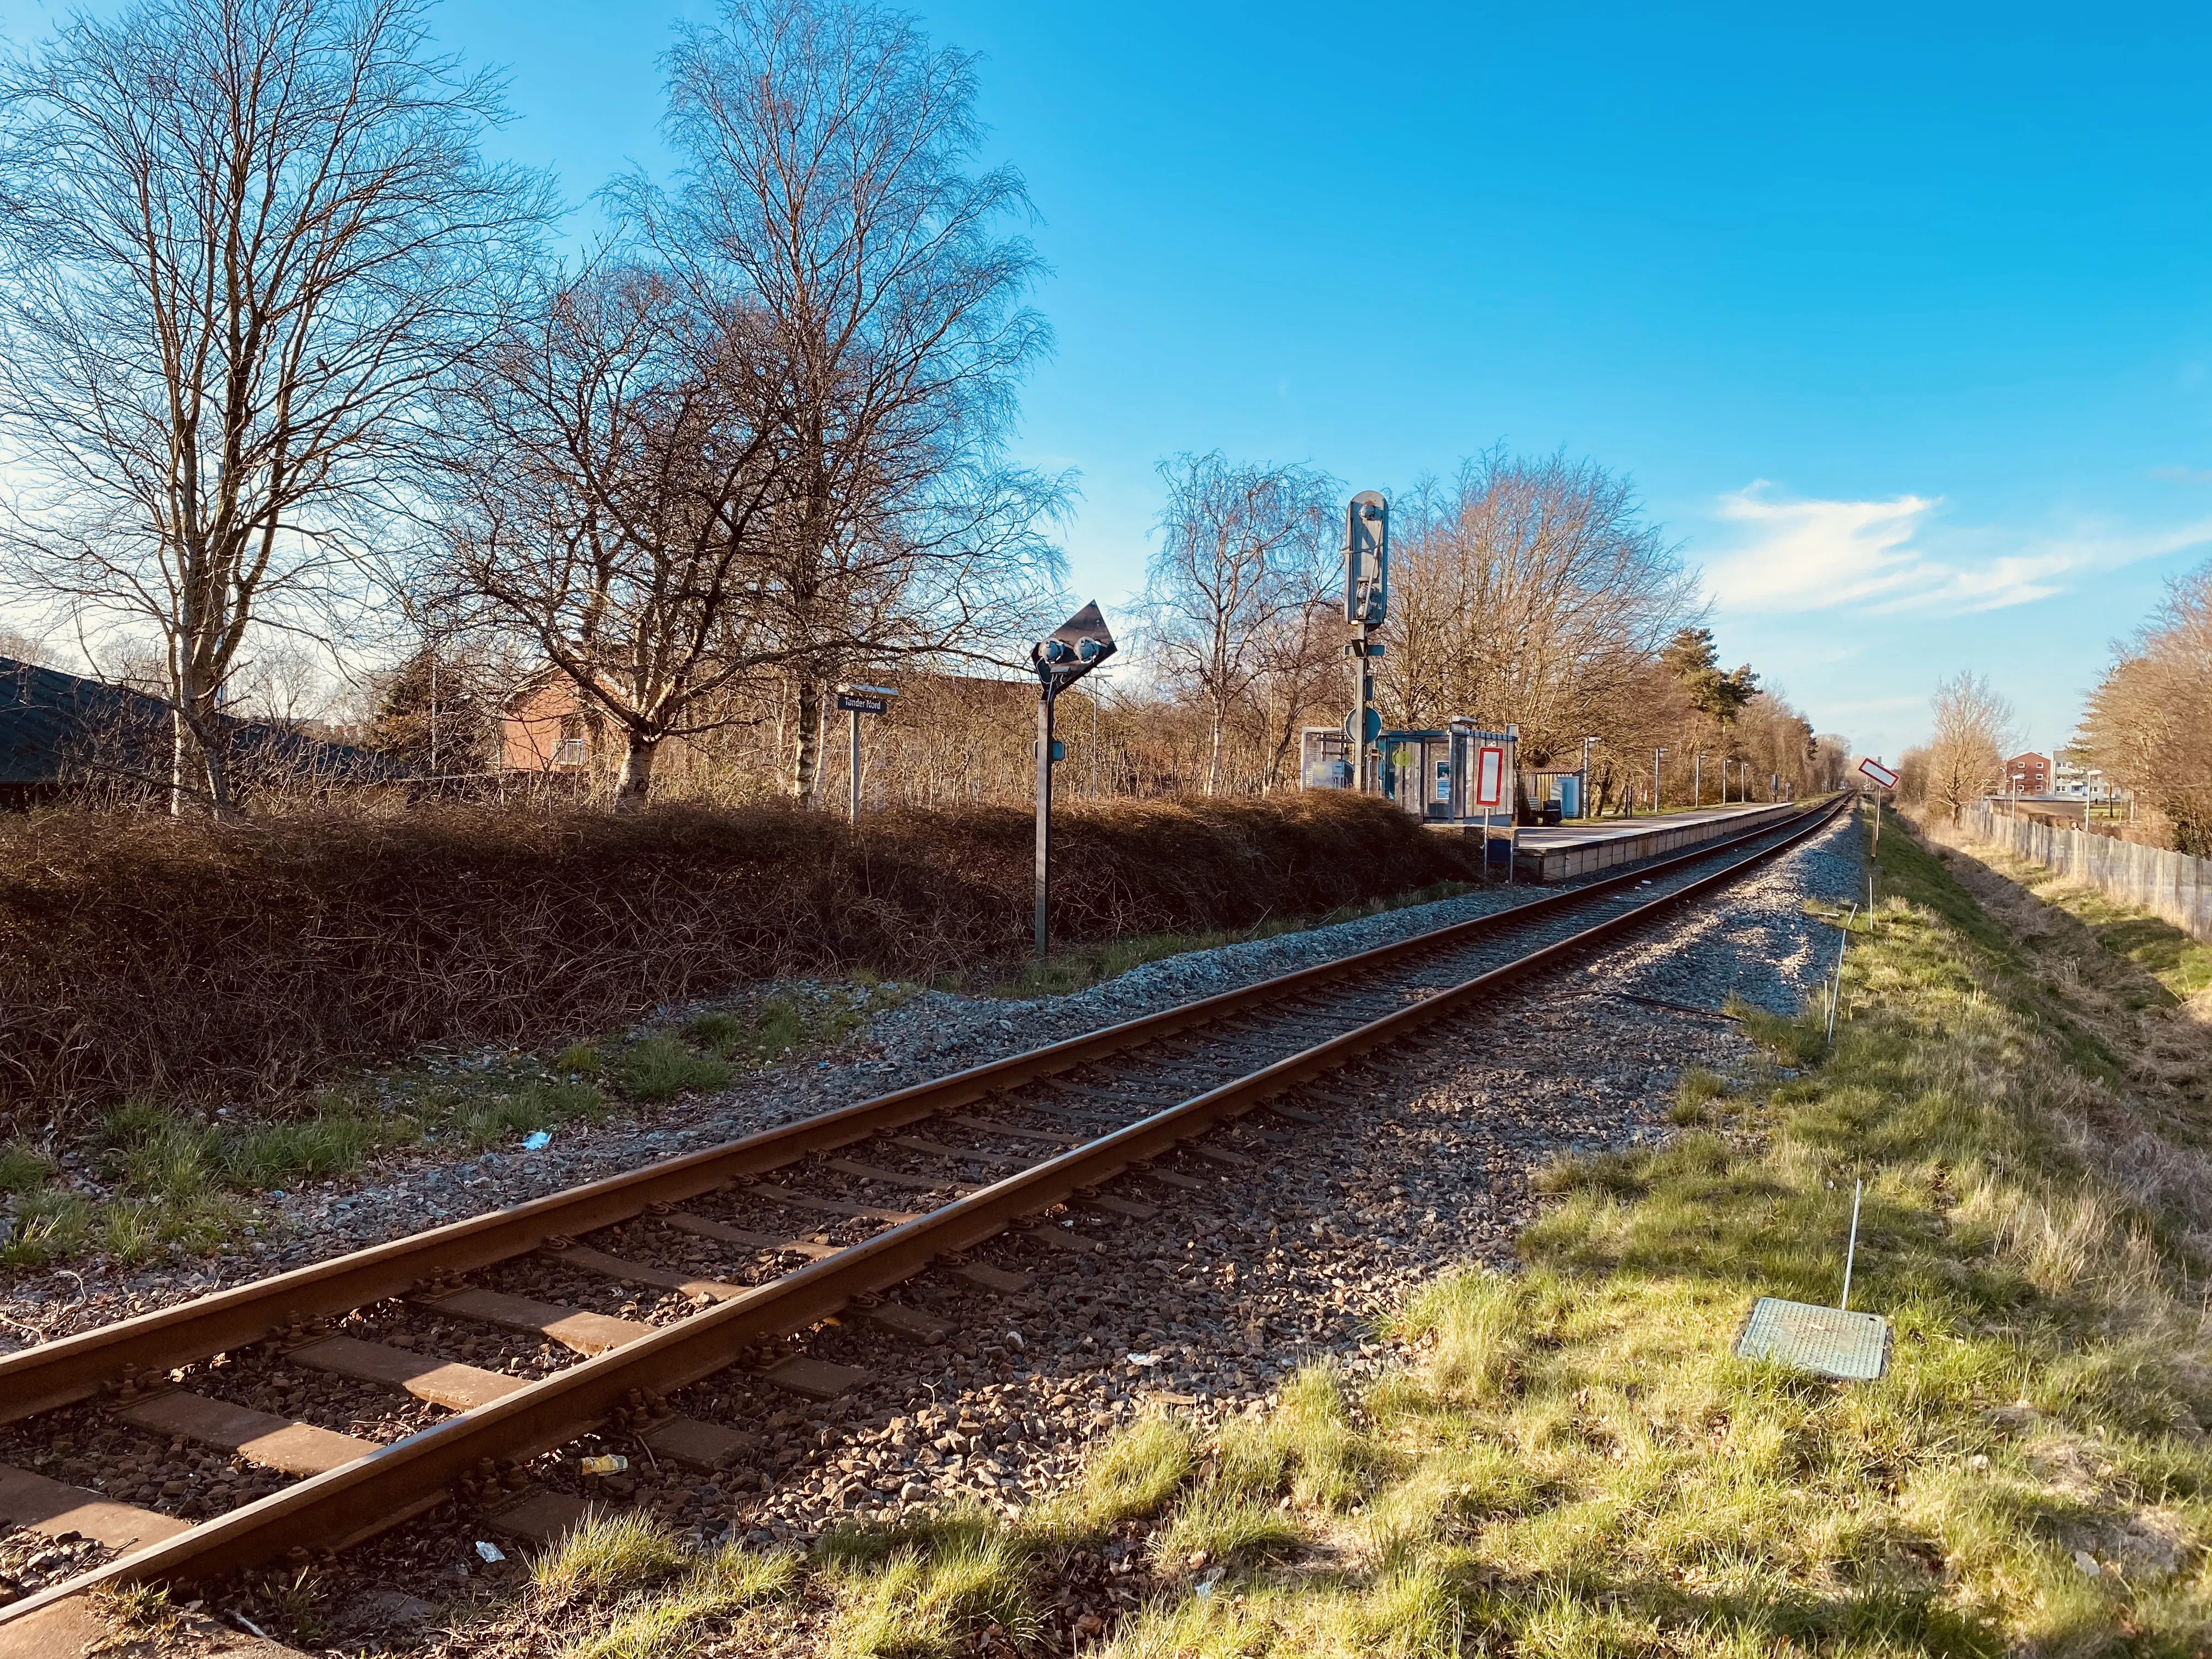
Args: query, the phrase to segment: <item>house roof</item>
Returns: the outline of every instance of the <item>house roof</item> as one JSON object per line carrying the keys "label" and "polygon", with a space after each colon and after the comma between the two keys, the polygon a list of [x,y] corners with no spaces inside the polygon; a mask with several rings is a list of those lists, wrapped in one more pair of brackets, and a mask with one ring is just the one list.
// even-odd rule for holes
{"label": "house roof", "polygon": [[[157,779],[168,769],[169,705],[142,692],[0,656],[0,785],[36,785],[59,781],[70,769]],[[373,750],[315,739],[263,721],[231,720],[234,761],[255,775],[352,784],[400,781],[416,775],[414,769]]]}

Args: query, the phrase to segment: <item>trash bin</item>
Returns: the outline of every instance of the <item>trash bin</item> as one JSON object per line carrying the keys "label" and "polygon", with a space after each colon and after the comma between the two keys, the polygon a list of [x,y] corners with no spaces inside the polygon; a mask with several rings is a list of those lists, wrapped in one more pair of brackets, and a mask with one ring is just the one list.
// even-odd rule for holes
{"label": "trash bin", "polygon": [[1540,811],[1540,816],[1542,824],[1548,827],[1557,827],[1562,823],[1563,816],[1562,804],[1557,799],[1542,803]]}

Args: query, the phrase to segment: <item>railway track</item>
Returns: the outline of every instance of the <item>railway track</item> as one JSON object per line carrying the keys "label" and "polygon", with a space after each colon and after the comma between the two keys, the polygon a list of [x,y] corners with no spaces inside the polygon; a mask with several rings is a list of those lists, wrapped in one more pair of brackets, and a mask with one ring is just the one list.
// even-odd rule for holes
{"label": "railway track", "polygon": [[[770,1382],[820,1398],[854,1384],[858,1373],[772,1346],[833,1317],[870,1320],[890,1340],[940,1340],[942,1323],[886,1293],[933,1267],[990,1290],[1018,1290],[1020,1276],[967,1261],[964,1252],[1010,1229],[1054,1249],[1103,1248],[1066,1224],[1076,1214],[1146,1219],[1195,1182],[1160,1164],[1180,1148],[1233,1172],[1287,1140],[1266,1130],[1238,1149],[1214,1133],[1263,1107],[1291,1131],[1323,1121],[1297,1099],[1325,1105],[1328,1074],[1530,974],[1695,901],[1819,831],[1841,807],[1836,803],[1565,892],[1037,1049],[709,1149],[0,1358],[0,1422],[93,1417],[258,1474],[235,1503],[195,1523],[142,1505],[128,1467],[97,1471],[98,1491],[0,1464],[0,1519],[54,1538],[88,1538],[114,1557],[0,1607],[0,1650],[10,1625],[94,1587],[208,1580],[343,1548],[452,1499],[522,1537],[551,1535],[581,1513],[581,1500],[530,1481],[528,1462],[611,1425],[672,1462],[714,1468],[740,1459],[754,1443],[744,1429],[672,1413],[665,1396],[732,1365],[757,1365]],[[395,1402],[383,1444],[267,1409],[230,1376],[274,1360],[324,1389]],[[545,1300],[548,1286],[640,1286],[660,1298],[641,1318],[592,1311],[588,1293]],[[433,1352],[411,1329],[375,1340],[391,1308],[432,1321]]]}

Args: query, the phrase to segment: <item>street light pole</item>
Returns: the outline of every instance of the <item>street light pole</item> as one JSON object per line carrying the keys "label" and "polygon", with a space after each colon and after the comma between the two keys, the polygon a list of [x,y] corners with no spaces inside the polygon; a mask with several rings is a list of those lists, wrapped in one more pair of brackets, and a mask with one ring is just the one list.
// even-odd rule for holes
{"label": "street light pole", "polygon": [[1589,763],[1590,748],[1599,738],[1594,736],[1587,736],[1583,741],[1578,805],[1581,817],[1587,821],[1594,817],[1589,794]]}
{"label": "street light pole", "polygon": [[1661,763],[1668,750],[1662,747],[1655,747],[1654,775],[1654,791],[1652,806],[1654,816],[1658,815],[1662,808],[1662,779]]}
{"label": "street light pole", "polygon": [[1693,807],[1702,807],[1702,788],[1701,779],[1702,751],[1693,752]]}

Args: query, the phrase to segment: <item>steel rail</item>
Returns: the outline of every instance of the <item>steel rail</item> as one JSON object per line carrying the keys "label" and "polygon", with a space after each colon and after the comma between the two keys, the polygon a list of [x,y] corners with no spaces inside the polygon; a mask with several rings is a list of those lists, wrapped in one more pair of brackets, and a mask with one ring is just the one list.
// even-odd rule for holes
{"label": "steel rail", "polygon": [[398,1442],[0,1609],[0,1626],[49,1603],[97,1588],[201,1579],[246,1570],[298,1548],[342,1548],[432,1506],[487,1458],[501,1464],[536,1455],[596,1429],[640,1387],[670,1392],[726,1368],[760,1340],[807,1327],[925,1269],[939,1256],[971,1246],[1258,1106],[1564,957],[1634,928],[1777,856],[1820,830],[1843,808],[1839,800],[1802,816],[1784,837],[1705,876],[1396,1011],[1069,1151],[700,1313],[564,1370],[506,1397],[444,1420]]}
{"label": "steel rail", "polygon": [[580,1236],[835,1148],[1344,979],[1554,913],[1725,851],[1828,809],[1823,805],[1572,889],[908,1087],[698,1152],[405,1237],[0,1357],[0,1424],[92,1397],[105,1385],[134,1373],[150,1376],[288,1333],[295,1325],[337,1315],[417,1289],[434,1273],[461,1273],[530,1253],[554,1237]]}

